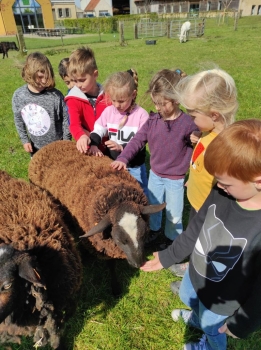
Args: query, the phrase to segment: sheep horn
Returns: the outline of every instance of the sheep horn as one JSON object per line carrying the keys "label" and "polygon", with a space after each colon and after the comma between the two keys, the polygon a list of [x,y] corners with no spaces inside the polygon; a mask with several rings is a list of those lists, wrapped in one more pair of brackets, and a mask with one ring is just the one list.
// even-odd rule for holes
{"label": "sheep horn", "polygon": [[111,221],[108,215],[106,215],[102,220],[89,231],[85,234],[79,237],[80,238],[84,238],[89,237],[97,233],[101,232],[106,229],[110,224],[111,226]]}
{"label": "sheep horn", "polygon": [[166,207],[166,203],[162,203],[162,204],[155,205],[141,206],[141,213],[144,214],[153,214],[158,212],[162,210]]}

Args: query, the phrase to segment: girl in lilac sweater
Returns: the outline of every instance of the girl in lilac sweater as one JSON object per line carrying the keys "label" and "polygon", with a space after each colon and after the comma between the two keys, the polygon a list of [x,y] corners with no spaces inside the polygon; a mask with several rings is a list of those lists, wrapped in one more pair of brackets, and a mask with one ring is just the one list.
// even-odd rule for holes
{"label": "girl in lilac sweater", "polygon": [[[166,202],[166,211],[165,236],[172,241],[183,231],[182,222],[182,215],[184,203],[184,178],[189,166],[190,159],[192,154],[192,145],[190,139],[190,134],[197,129],[191,117],[180,110],[174,91],[175,86],[185,74],[180,69],[174,70],[165,69],[158,72],[151,80],[148,91],[158,113],[150,113],[149,118],[143,126],[128,144],[118,157],[111,165],[115,169],[119,170],[126,167],[129,161],[148,143],[150,151],[150,164],[151,166],[148,187],[149,197],[150,204],[158,204]],[[151,240],[161,231],[162,211],[150,216]]]}

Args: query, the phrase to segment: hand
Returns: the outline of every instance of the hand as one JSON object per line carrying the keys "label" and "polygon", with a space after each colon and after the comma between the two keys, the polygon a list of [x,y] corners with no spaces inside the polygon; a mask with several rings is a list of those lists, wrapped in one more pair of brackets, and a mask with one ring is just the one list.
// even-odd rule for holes
{"label": "hand", "polygon": [[159,252],[154,252],[153,254],[154,258],[153,260],[147,261],[144,265],[140,267],[140,269],[146,272],[152,271],[156,271],[162,269],[163,269],[163,267],[159,260],[158,253]]}
{"label": "hand", "polygon": [[200,138],[202,134],[200,131],[193,131],[190,136],[191,143],[197,143]]}
{"label": "hand", "polygon": [[29,153],[32,153],[33,151],[33,149],[31,143],[25,143],[24,145],[23,143],[24,150]]}
{"label": "hand", "polygon": [[218,329],[219,333],[225,333],[233,338],[239,339],[237,338],[239,337],[237,337],[230,332],[228,328],[226,322],[223,326]]}
{"label": "hand", "polygon": [[88,144],[89,145],[91,141],[89,137],[86,135],[82,135],[78,140],[76,143],[76,146],[79,152],[80,151],[82,153],[87,153],[87,152],[89,148]]}
{"label": "hand", "polygon": [[120,161],[115,161],[110,164],[110,165],[113,169],[117,170],[121,170],[122,169],[127,170],[126,164]]}
{"label": "hand", "polygon": [[97,146],[92,145],[89,150],[89,153],[95,155],[93,156],[103,157],[104,155],[98,148]]}
{"label": "hand", "polygon": [[105,142],[105,145],[111,150],[115,151],[122,152],[123,148],[122,146],[114,141],[110,140],[109,140]]}

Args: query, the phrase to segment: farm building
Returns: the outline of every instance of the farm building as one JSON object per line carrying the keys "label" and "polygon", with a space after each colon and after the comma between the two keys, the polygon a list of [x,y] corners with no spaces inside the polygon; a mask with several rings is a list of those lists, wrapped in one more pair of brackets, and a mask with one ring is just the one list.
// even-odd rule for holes
{"label": "farm building", "polygon": [[196,16],[200,12],[224,11],[225,9],[239,11],[242,16],[261,15],[261,0],[253,1],[255,0],[202,0],[180,1],[158,0],[159,1],[139,0],[130,0],[130,14],[142,14],[146,13],[155,12],[160,14],[183,13],[191,13]]}
{"label": "farm building", "polygon": [[17,32],[17,25],[21,26],[24,33],[30,32],[30,28],[54,28],[54,20],[66,18],[77,18],[79,13],[81,10],[76,7],[74,0],[24,0],[0,0],[0,35],[15,35]]}

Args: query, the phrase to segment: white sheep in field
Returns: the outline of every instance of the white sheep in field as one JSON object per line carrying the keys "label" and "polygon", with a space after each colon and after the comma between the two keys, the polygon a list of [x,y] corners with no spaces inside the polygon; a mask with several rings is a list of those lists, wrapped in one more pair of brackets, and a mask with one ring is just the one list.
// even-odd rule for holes
{"label": "white sheep in field", "polygon": [[182,24],[181,29],[180,35],[179,37],[180,43],[185,42],[188,40],[190,28],[191,28],[191,24],[190,21],[187,21]]}

